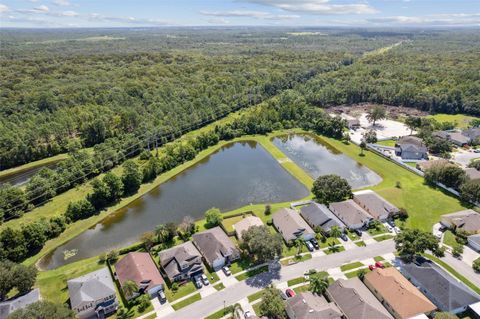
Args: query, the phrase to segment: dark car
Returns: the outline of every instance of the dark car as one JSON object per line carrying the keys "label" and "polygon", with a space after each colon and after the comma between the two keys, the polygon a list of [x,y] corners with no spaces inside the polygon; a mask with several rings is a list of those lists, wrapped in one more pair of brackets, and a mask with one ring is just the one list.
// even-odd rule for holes
{"label": "dark car", "polygon": [[354,232],[357,236],[361,237],[362,235],[362,231],[359,229],[355,229]]}
{"label": "dark car", "polygon": [[345,233],[342,233],[340,236],[341,239],[346,242],[347,240],[348,242],[348,238]]}
{"label": "dark car", "polygon": [[318,249],[320,248],[318,243],[316,239],[312,239],[310,240],[315,249],[319,250]]}
{"label": "dark car", "polygon": [[161,290],[158,292],[158,296],[160,303],[165,303],[167,301],[166,296],[163,290]]}

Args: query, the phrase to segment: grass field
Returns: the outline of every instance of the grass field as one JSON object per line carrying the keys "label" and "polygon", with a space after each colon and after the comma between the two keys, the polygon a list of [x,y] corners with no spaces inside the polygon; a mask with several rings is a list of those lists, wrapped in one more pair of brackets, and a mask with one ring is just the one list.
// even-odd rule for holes
{"label": "grass field", "polygon": [[[330,138],[322,137],[323,140],[350,157],[374,171],[383,178],[382,182],[370,188],[399,208],[405,208],[409,214],[408,218],[405,225],[409,227],[419,228],[425,231],[431,231],[433,224],[439,221],[441,215],[465,209],[457,198],[443,192],[439,189],[433,188],[424,183],[423,177],[417,175],[394,163],[389,161],[378,155],[369,151],[365,152],[365,156],[360,156],[360,148],[352,143],[347,145],[340,141]],[[400,188],[395,187],[397,182],[400,182]]]}
{"label": "grass field", "polygon": [[364,266],[361,262],[353,262],[351,263],[342,265],[340,268],[341,271],[343,272]]}
{"label": "grass field", "polygon": [[396,142],[397,141],[389,139],[391,140],[385,140],[379,141],[378,140],[376,144],[392,147],[394,147],[396,143]]}
{"label": "grass field", "polygon": [[455,240],[455,235],[449,230],[448,230],[444,232],[443,243],[451,247],[455,246],[457,243],[456,238]]}
{"label": "grass field", "polygon": [[172,305],[172,306],[174,310],[178,310],[191,304],[199,300],[201,300],[201,296],[200,293],[197,293],[192,296],[181,301]]}
{"label": "grass field", "polygon": [[446,122],[456,122],[458,128],[467,128],[471,120],[476,119],[476,117],[460,114],[450,115],[452,114],[435,114],[437,115],[432,115],[428,116],[428,118],[432,118],[441,123]]}
{"label": "grass field", "polygon": [[224,228],[227,232],[233,232],[234,230],[233,225],[246,217],[251,216],[251,214],[245,214],[245,216],[241,215],[237,216],[227,217],[222,221],[222,224]]}

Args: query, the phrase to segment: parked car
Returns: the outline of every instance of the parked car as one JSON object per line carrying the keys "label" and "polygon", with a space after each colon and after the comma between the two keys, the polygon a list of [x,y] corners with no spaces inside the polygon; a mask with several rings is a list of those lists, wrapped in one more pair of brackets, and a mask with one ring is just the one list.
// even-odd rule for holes
{"label": "parked car", "polygon": [[288,297],[291,298],[295,296],[295,293],[292,289],[288,288],[285,292]]}
{"label": "parked car", "polygon": [[283,300],[287,300],[288,298],[286,294],[282,291],[280,291],[280,295]]}
{"label": "parked car", "polygon": [[371,270],[377,269],[376,268],[376,266],[374,265],[370,265],[367,267]]}
{"label": "parked car", "polygon": [[362,235],[362,231],[360,229],[356,229],[352,231],[358,236],[361,237]]}
{"label": "parked car", "polygon": [[314,248],[318,250],[320,248],[318,243],[316,239],[312,239],[310,240],[314,247]]}
{"label": "parked car", "polygon": [[384,264],[378,261],[376,262],[375,263],[375,267],[378,268],[385,268]]}
{"label": "parked car", "polygon": [[480,149],[476,149],[475,148],[474,153],[480,153]]}
{"label": "parked car", "polygon": [[205,286],[208,286],[210,283],[206,275],[204,274],[202,274],[201,277],[202,281]]}
{"label": "parked car", "polygon": [[201,278],[200,276],[195,276],[194,279],[194,283],[197,289],[199,289],[203,287],[202,283]]}
{"label": "parked car", "polygon": [[307,248],[311,253],[314,249],[314,247],[310,241],[306,241],[305,243],[307,247]]}
{"label": "parked car", "polygon": [[401,231],[401,229],[399,227],[395,226],[394,229],[395,233],[399,234]]}
{"label": "parked car", "polygon": [[244,312],[244,318],[248,318],[253,316],[252,315],[251,312],[247,310],[247,311]]}
{"label": "parked car", "polygon": [[393,219],[389,219],[387,222],[391,227],[395,227],[395,223]]}
{"label": "parked car", "polygon": [[158,296],[160,303],[163,303],[167,301],[166,296],[163,290],[161,290],[158,292]]}
{"label": "parked car", "polygon": [[391,226],[387,223],[385,225],[388,231],[391,233],[394,231],[393,227]]}
{"label": "parked car", "polygon": [[226,276],[230,276],[231,274],[231,272],[228,266],[224,266],[223,268],[222,266],[222,269]]}
{"label": "parked car", "polygon": [[346,234],[344,233],[343,232],[340,236],[341,239],[346,242],[348,241],[348,238]]}

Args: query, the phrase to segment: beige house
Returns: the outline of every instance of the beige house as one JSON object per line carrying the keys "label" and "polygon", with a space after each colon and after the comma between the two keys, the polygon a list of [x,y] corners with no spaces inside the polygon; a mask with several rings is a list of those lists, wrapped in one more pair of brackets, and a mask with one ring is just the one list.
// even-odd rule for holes
{"label": "beige house", "polygon": [[467,209],[469,210],[465,210],[449,214],[442,215],[441,220],[441,224],[449,228],[454,229],[458,229],[463,230],[470,233],[480,233],[480,214],[471,209]]}
{"label": "beige house", "polygon": [[364,227],[368,225],[373,218],[361,207],[357,203],[351,199],[345,201],[333,203],[329,204],[329,209],[350,229],[359,229]]}
{"label": "beige house", "polygon": [[282,236],[287,243],[298,238],[301,238],[305,240],[309,240],[313,238],[315,234],[311,227],[307,223],[300,215],[298,212],[293,209],[283,208],[277,212],[273,215],[272,220],[273,224],[278,231]]}
{"label": "beige house", "polygon": [[377,220],[384,221],[393,216],[399,214],[399,209],[379,195],[375,192],[370,190],[365,190],[354,193],[353,200],[355,202],[361,207],[370,215]]}
{"label": "beige house", "polygon": [[262,226],[264,225],[261,219],[255,216],[249,216],[244,218],[240,221],[234,224],[233,226],[237,238],[240,239],[242,238],[242,234],[243,232],[248,230],[250,227],[255,226]]}

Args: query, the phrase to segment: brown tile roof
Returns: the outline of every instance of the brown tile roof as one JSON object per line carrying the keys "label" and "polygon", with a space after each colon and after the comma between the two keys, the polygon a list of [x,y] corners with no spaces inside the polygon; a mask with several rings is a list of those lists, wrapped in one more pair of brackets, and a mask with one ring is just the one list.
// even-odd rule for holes
{"label": "brown tile roof", "polygon": [[362,224],[368,222],[372,217],[356,203],[350,199],[345,201],[333,203],[330,204],[329,207],[335,215],[349,227],[356,224]]}
{"label": "brown tile roof", "polygon": [[140,252],[131,252],[115,264],[115,270],[119,281],[122,286],[126,281],[131,280],[135,282],[139,288],[144,288],[145,291],[159,285],[164,285],[164,281],[154,262],[148,253]]}
{"label": "brown tile roof", "polygon": [[393,267],[382,269],[376,269],[366,274],[364,278],[364,281],[369,288],[373,288],[396,313],[401,318],[405,319],[423,313],[427,314],[435,310],[436,306],[431,302],[396,269]]}
{"label": "brown tile roof", "polygon": [[238,238],[241,238],[243,232],[248,230],[251,226],[262,226],[264,225],[261,219],[255,216],[249,216],[244,218],[240,221],[234,224],[233,227],[234,228]]}
{"label": "brown tile roof", "polygon": [[310,292],[302,292],[294,297],[287,300],[288,305],[295,315],[295,319],[342,319],[342,313],[334,303],[330,303],[322,296],[315,295]]}
{"label": "brown tile roof", "polygon": [[354,278],[347,280],[340,279],[330,285],[327,291],[328,298],[336,304],[342,311],[345,315],[347,319],[391,319],[393,318],[385,308],[379,301],[358,278],[354,277]]}
{"label": "brown tile roof", "polygon": [[354,194],[353,200],[363,208],[373,217],[377,219],[384,215],[396,215],[400,210],[375,192],[370,190],[364,190],[366,191],[361,191]]}

